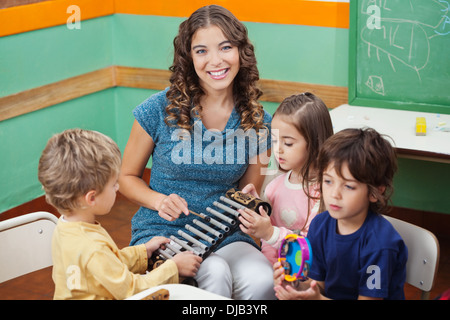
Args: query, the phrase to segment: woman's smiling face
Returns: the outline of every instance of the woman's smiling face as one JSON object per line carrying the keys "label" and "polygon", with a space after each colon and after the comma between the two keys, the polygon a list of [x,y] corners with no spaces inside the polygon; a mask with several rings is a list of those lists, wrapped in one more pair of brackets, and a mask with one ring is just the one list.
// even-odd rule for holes
{"label": "woman's smiling face", "polygon": [[191,54],[195,70],[199,78],[200,87],[208,93],[219,92],[225,90],[232,90],[234,79],[239,71],[240,65],[238,48],[232,45],[230,41],[225,36],[220,28],[214,25],[211,25],[207,27],[198,29],[193,35],[191,45]]}

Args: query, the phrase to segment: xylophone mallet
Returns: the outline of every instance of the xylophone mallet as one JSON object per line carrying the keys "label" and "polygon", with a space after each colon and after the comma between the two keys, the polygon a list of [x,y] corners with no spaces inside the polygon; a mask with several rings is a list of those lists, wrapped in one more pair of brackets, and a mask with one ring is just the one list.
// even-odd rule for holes
{"label": "xylophone mallet", "polygon": [[189,210],[189,212],[209,222],[210,223],[226,232],[229,232],[230,230],[231,229],[227,226],[212,218],[202,213],[199,214],[193,211]]}
{"label": "xylophone mallet", "polygon": [[189,210],[189,212],[209,222],[210,222],[210,220],[211,218],[203,214],[199,214],[191,210]]}

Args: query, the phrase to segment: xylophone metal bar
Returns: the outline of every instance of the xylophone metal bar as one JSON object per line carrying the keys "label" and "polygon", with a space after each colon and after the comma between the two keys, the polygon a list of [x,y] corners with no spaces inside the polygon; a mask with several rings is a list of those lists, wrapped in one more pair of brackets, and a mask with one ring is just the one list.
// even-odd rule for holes
{"label": "xylophone metal bar", "polygon": [[214,235],[215,236],[220,239],[223,238],[223,234],[216,230],[212,228],[200,221],[194,218],[193,223]]}
{"label": "xylophone metal bar", "polygon": [[221,195],[220,200],[238,209],[243,209],[247,208],[245,206],[234,201],[230,199],[223,196],[222,197]]}
{"label": "xylophone metal bar", "polygon": [[197,229],[193,227],[188,224],[186,224],[185,227],[186,230],[190,231],[204,240],[208,242],[213,245],[216,243],[216,240],[210,237],[204,233]]}
{"label": "xylophone metal bar", "polygon": [[217,207],[235,216],[236,218],[239,217],[240,213],[237,211],[216,201],[213,204]]}
{"label": "xylophone metal bar", "polygon": [[219,212],[207,206],[206,211],[212,214],[226,222],[230,224],[231,225],[235,225],[236,223],[236,221],[231,218],[230,218]]}
{"label": "xylophone metal bar", "polygon": [[173,245],[169,243],[165,244],[165,246],[170,250],[174,252],[174,254],[181,253],[182,251]]}
{"label": "xylophone metal bar", "polygon": [[227,233],[230,231],[230,227],[210,217],[208,218],[211,218],[207,221],[209,222],[213,225],[219,228]]}
{"label": "xylophone metal bar", "polygon": [[179,239],[172,235],[170,238],[172,240],[179,245],[185,249],[185,250],[190,251],[191,251],[201,257],[204,255],[202,254],[204,253],[200,252],[188,244]]}
{"label": "xylophone metal bar", "polygon": [[187,240],[198,246],[204,250],[204,251],[208,251],[209,249],[210,248],[198,240],[188,234],[182,230],[178,230],[178,234]]}

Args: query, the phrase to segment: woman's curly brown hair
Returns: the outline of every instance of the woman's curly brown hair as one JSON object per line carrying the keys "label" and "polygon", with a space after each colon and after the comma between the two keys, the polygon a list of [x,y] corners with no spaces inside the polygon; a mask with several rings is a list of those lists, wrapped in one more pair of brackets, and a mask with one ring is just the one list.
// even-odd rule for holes
{"label": "woman's curly brown hair", "polygon": [[264,113],[262,105],[258,102],[258,98],[262,95],[262,91],[256,87],[256,83],[259,79],[259,72],[256,65],[256,58],[254,52],[254,47],[249,41],[247,29],[233,14],[223,7],[215,5],[211,5],[200,8],[196,11],[186,20],[180,24],[178,35],[174,38],[174,57],[173,64],[169,69],[172,73],[170,79],[171,85],[167,93],[167,97],[170,103],[166,108],[167,116],[165,120],[167,125],[177,126],[190,131],[192,127],[191,118],[201,115],[202,107],[200,103],[201,97],[205,94],[199,83],[199,79],[195,71],[191,54],[191,43],[193,35],[198,29],[213,25],[218,26],[232,45],[238,48],[240,60],[240,69],[233,82],[233,91],[236,109],[241,118],[241,126],[244,130],[253,129],[258,130],[264,128]]}

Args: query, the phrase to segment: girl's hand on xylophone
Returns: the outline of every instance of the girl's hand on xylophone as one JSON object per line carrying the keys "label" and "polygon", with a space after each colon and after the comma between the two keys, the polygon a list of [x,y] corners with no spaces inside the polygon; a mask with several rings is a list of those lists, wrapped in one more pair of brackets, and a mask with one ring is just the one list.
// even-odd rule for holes
{"label": "girl's hand on xylophone", "polygon": [[242,193],[249,194],[257,198],[259,198],[259,196],[255,186],[254,185],[250,183],[251,184],[247,184],[242,190]]}
{"label": "girl's hand on xylophone", "polygon": [[266,241],[270,239],[273,233],[274,229],[271,223],[270,218],[262,207],[259,208],[260,214],[258,214],[254,211],[247,208],[243,209],[239,209],[238,212],[240,213],[239,220],[241,222],[240,227],[241,231],[249,235]]}

